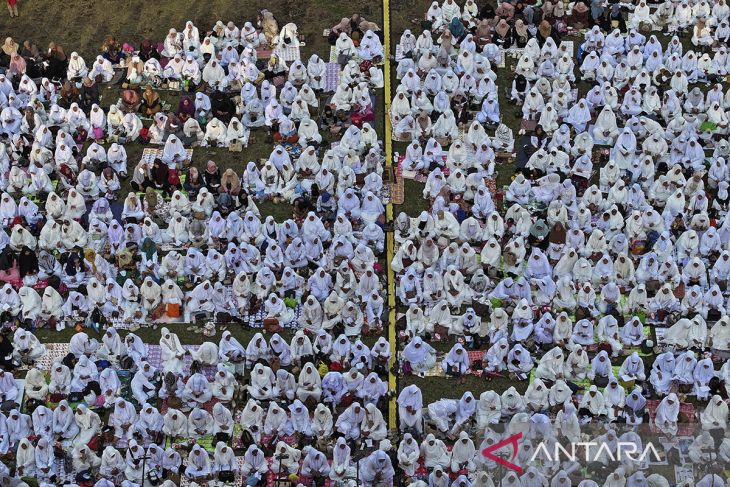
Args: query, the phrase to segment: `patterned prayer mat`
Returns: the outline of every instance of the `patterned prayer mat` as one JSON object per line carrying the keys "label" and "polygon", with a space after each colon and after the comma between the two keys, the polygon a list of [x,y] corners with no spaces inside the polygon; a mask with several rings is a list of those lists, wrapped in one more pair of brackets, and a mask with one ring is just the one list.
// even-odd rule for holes
{"label": "patterned prayer mat", "polygon": [[[148,164],[152,164],[156,158],[161,158],[163,153],[163,149],[159,148],[146,147],[143,151],[140,161]],[[193,149],[189,148],[186,149],[187,157],[187,162],[192,161]]]}

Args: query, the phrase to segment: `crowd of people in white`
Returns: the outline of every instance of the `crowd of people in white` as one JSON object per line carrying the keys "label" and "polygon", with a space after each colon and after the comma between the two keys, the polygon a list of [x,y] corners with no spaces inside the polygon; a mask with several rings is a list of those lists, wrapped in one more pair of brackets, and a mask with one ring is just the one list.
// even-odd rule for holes
{"label": "crowd of people in white", "polygon": [[[90,68],[77,52],[68,57],[62,80],[31,78],[31,60],[10,37],[2,47],[10,66],[0,77],[2,140],[0,147],[0,218],[2,349],[0,440],[2,485],[96,485],[188,485],[239,482],[255,485],[296,474],[301,482],[390,483],[394,477],[383,415],[390,345],[384,338],[360,340],[382,331],[384,273],[378,260],[385,246],[383,151],[373,126],[375,93],[383,86],[383,48],[370,23],[356,16],[334,43],[339,62],[333,93],[326,94],[326,64],[317,56],[287,64],[279,54],[300,44],[296,24],[272,29],[273,15],[263,10],[256,30],[218,23],[203,39],[190,21],[180,33],[172,29],[158,50],[146,40],[132,53],[110,41]],[[245,146],[253,130],[261,130],[273,147],[269,159],[222,171],[212,159],[200,170],[191,165],[189,148]],[[208,319],[224,327],[266,327],[243,345],[226,329],[219,340],[184,348],[173,330],[183,321],[209,333]],[[75,326],[67,354],[46,365],[50,351],[33,333],[37,329],[63,330]],[[282,222],[261,215],[257,204],[265,200],[291,203],[292,217]],[[155,159],[143,158],[128,170],[127,148],[139,143],[161,144]],[[120,99],[104,109],[97,88],[118,78],[123,84]],[[156,89],[183,89],[177,110],[165,108]],[[134,331],[164,324],[158,346],[145,343]],[[63,57],[62,47],[54,45],[50,69]],[[257,59],[257,52],[275,49],[268,61]]]}
{"label": "crowd of people in white", "polygon": [[[9,67],[1,77],[0,236],[0,312],[5,334],[0,336],[0,450],[3,481],[44,485],[173,485],[238,482],[255,486],[281,479],[301,485],[405,485],[437,487],[642,486],[663,487],[677,482],[637,462],[602,457],[587,465],[541,457],[521,475],[503,471],[480,451],[519,431],[526,435],[515,461],[526,467],[537,444],[591,438],[642,444],[641,426],[669,438],[692,435],[686,461],[708,465],[696,483],[704,487],[725,485],[723,467],[730,462],[730,442],[727,438],[730,322],[726,308],[730,274],[727,116],[730,102],[725,83],[730,10],[723,0],[635,5],[628,20],[619,4],[589,6],[593,21],[580,41],[561,40],[566,21],[588,7],[577,1],[569,14],[549,2],[540,10],[518,2],[493,5],[434,1],[423,17],[421,34],[404,31],[394,52],[395,91],[389,114],[395,140],[406,142],[399,170],[424,178],[425,210],[418,215],[399,214],[393,223],[395,254],[389,263],[385,257],[384,151],[374,127],[376,94],[385,82],[379,63],[387,61],[377,26],[354,15],[329,31],[340,71],[332,96],[326,96],[328,68],[320,57],[286,63],[280,54],[300,44],[296,24],[279,27],[270,12],[263,11],[256,26],[217,23],[204,37],[190,21],[180,33],[172,29],[159,47],[147,41],[134,51],[109,42],[90,69],[77,52],[67,59],[58,45],[48,63],[66,79],[33,79],[19,45],[9,38],[2,47]],[[213,146],[241,150],[254,130],[264,131],[273,148],[266,162],[248,162],[242,175],[211,160],[201,169],[190,166],[189,148]],[[183,347],[174,324],[209,320],[231,327],[240,321],[266,330],[242,344],[230,330],[198,347]],[[392,350],[383,335],[385,266],[395,272],[400,350]],[[59,331],[75,325],[67,355],[42,368],[48,350],[32,331],[45,326]],[[479,384],[479,390],[424,402],[423,384],[460,383]],[[140,161],[128,172],[125,144],[160,143],[159,158]],[[98,86],[116,79],[114,66],[122,66],[120,101],[102,109]],[[259,213],[257,202],[291,202],[292,218],[280,223]],[[498,158],[516,156],[516,174],[505,188],[494,188]],[[138,327],[169,322],[154,347],[139,338]],[[186,89],[176,110],[166,109],[155,89]],[[387,400],[397,393],[398,430],[388,433]],[[389,392],[387,374],[426,378]],[[256,58],[265,47],[275,49],[268,62]]]}
{"label": "crowd of people in white", "polygon": [[[631,6],[626,28],[626,5],[591,3],[594,25],[586,25],[582,39],[565,36],[565,24],[577,23],[588,7],[577,1],[558,13],[554,4],[540,12],[523,2],[483,4],[432,3],[418,32],[404,31],[397,47],[397,85],[390,110],[394,139],[408,143],[400,162],[403,173],[424,178],[427,209],[419,215],[398,214],[394,226],[397,250],[391,263],[404,316],[400,324],[400,373],[427,377],[404,388],[398,397],[400,430],[418,439],[432,431],[420,447],[406,436],[399,450],[400,467],[411,477],[425,464],[428,485],[489,485],[499,465],[479,455],[482,450],[518,432],[526,432],[514,462],[528,468],[523,476],[509,471],[501,481],[511,486],[564,485],[669,485],[676,481],[635,464],[602,457],[589,465],[533,456],[538,444],[595,439],[610,445],[623,440],[640,446],[647,438],[625,428],[670,437],[691,436],[686,461],[711,466],[694,478],[697,485],[726,485],[722,467],[730,461],[730,442],[727,438],[730,331],[727,304],[730,264],[728,203],[727,134],[730,93],[726,86],[728,6],[723,2],[663,2],[651,9],[643,2]],[[467,376],[487,378],[477,393],[423,403],[429,377],[446,375],[468,385]],[[516,171],[505,187],[492,187],[502,155],[516,162]],[[602,426],[588,433],[588,424]],[[466,470],[464,484],[456,477]]]}

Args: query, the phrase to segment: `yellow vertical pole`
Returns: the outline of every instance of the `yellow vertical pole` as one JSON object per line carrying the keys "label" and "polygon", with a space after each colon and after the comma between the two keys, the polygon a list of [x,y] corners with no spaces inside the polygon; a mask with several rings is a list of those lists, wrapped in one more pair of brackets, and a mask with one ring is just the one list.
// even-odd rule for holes
{"label": "yellow vertical pole", "polygon": [[[397,378],[393,371],[397,356],[395,280],[391,265],[394,253],[394,236],[392,228],[393,218],[393,207],[390,201],[386,207],[386,220],[389,226],[386,236],[387,258],[386,267],[387,271],[389,320],[388,327],[388,340],[390,345],[391,357],[389,364],[388,380],[389,390],[393,393],[389,403],[388,421],[390,430],[396,428],[397,414],[396,404],[397,390]],[[391,93],[391,44],[390,7],[389,0],[383,0],[384,66],[384,85],[385,129],[384,142],[386,170],[395,178],[395,173],[392,166],[393,153],[392,148],[392,129],[390,117]]]}

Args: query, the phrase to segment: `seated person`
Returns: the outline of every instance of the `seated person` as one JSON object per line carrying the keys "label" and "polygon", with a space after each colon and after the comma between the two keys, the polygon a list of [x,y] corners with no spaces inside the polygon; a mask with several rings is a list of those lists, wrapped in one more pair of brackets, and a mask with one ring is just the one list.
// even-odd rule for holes
{"label": "seated person", "polygon": [[143,116],[152,117],[162,109],[162,107],[159,94],[154,91],[150,85],[148,85],[142,95],[141,99],[141,103],[140,110]]}
{"label": "seated person", "polygon": [[141,99],[139,94],[136,90],[128,89],[123,91],[121,97],[122,105],[121,107],[123,112],[128,113],[133,113],[138,111],[141,104]]}

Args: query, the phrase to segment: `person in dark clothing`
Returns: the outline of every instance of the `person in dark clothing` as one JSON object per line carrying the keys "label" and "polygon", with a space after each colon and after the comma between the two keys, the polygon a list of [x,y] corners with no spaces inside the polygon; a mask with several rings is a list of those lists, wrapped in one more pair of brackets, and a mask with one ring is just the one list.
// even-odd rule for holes
{"label": "person in dark clothing", "polygon": [[512,34],[510,27],[506,20],[502,19],[495,27],[492,37],[492,42],[497,45],[504,49],[508,49],[512,45],[513,41]]}
{"label": "person in dark clothing", "polygon": [[45,71],[45,76],[50,79],[60,80],[65,79],[68,60],[62,47],[53,42],[51,42],[48,47],[48,52],[46,59],[48,65]]}
{"label": "person in dark clothing", "polygon": [[8,335],[4,331],[0,333],[0,369],[7,371],[11,371],[15,368],[11,357],[12,357],[14,349],[13,346],[12,341]]}
{"label": "person in dark clothing", "polygon": [[145,62],[152,58],[159,60],[160,56],[155,46],[150,40],[145,38],[140,44],[139,55],[140,59]]}
{"label": "person in dark clothing", "polygon": [[155,188],[162,191],[164,196],[171,196],[173,189],[169,181],[170,169],[161,159],[155,159],[152,169],[152,175]]}
{"label": "person in dark clothing", "polygon": [[106,37],[102,46],[102,57],[108,60],[113,64],[119,64],[125,57],[125,55],[121,48],[119,44],[113,36],[106,36]]}
{"label": "person in dark clothing", "polygon": [[212,193],[217,193],[219,188],[221,184],[221,172],[214,161],[210,160],[207,163],[205,171],[203,173],[203,181],[207,189]]}
{"label": "person in dark clothing", "polygon": [[510,32],[514,45],[519,48],[524,48],[531,37],[531,36],[525,24],[521,19],[516,19],[514,26],[511,27]]}
{"label": "person in dark clothing", "polygon": [[536,34],[536,38],[540,47],[543,46],[548,37],[552,37],[556,44],[556,45],[560,45],[560,36],[557,30],[548,22],[549,21],[544,20],[539,24],[539,26]]}
{"label": "person in dark clothing", "polygon": [[494,7],[490,4],[487,4],[482,7],[478,13],[477,18],[481,20],[484,19],[490,20],[494,18],[496,16]]}
{"label": "person in dark clothing", "polygon": [[219,119],[222,123],[228,124],[233,116],[235,115],[236,109],[234,104],[228,95],[221,92],[215,92],[211,98],[211,104],[212,116]]}
{"label": "person in dark clothing", "polygon": [[195,199],[199,191],[203,186],[204,183],[197,168],[193,167],[189,167],[183,186],[188,195],[189,199]]}
{"label": "person in dark clothing", "polygon": [[308,195],[304,194],[293,201],[292,207],[293,215],[295,220],[303,220],[306,215],[313,209],[311,200],[309,199]]}
{"label": "person in dark clothing", "polygon": [[456,121],[457,125],[462,126],[466,124],[468,120],[469,112],[468,113],[469,105],[469,101],[464,94],[457,90],[453,96],[451,102],[451,109],[454,114]]}
{"label": "person in dark clothing", "polygon": [[80,93],[80,106],[83,111],[88,114],[91,111],[92,105],[99,103],[100,98],[99,87],[97,83],[94,79],[88,77],[83,79],[82,85],[79,91]]}
{"label": "person in dark clothing", "polygon": [[37,46],[29,40],[25,40],[22,47],[20,51],[21,56],[27,58],[40,59],[40,53]]}
{"label": "person in dark clothing", "polygon": [[603,29],[610,33],[615,27],[619,29],[622,34],[627,31],[626,21],[625,20],[619,4],[618,3],[614,3],[610,5],[610,6]]}
{"label": "person in dark clothing", "polygon": [[27,246],[23,246],[18,257],[18,265],[20,277],[23,278],[35,275],[39,272],[39,268],[38,259],[36,253]]}

